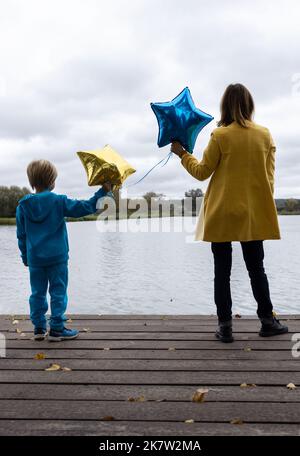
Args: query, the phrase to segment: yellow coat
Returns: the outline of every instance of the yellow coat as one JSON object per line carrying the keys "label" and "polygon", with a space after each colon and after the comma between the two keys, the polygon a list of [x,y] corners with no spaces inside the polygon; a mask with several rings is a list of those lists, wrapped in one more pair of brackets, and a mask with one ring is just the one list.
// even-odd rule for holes
{"label": "yellow coat", "polygon": [[226,127],[219,127],[212,132],[209,144],[205,150],[201,162],[190,154],[184,154],[182,158],[182,164],[191,175],[201,181],[212,175],[201,206],[195,239],[212,242],[263,240],[270,239],[280,239],[280,233],[276,208],[273,196],[274,188],[275,152],[276,148],[268,129],[248,121],[246,129],[234,122]]}

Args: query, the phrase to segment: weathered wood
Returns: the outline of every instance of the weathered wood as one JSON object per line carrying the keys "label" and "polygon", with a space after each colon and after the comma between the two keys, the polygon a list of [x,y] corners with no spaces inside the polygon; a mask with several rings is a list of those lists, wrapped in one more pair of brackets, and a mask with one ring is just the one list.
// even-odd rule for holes
{"label": "weathered wood", "polygon": [[[290,351],[293,345],[292,341],[280,340],[280,336],[276,341],[265,339],[246,341],[237,341],[233,344],[222,344],[212,336],[211,340],[197,341],[175,340],[177,341],[155,340],[84,340],[79,338],[74,340],[60,342],[57,348],[62,350],[81,349],[100,350],[105,348],[116,349],[138,349],[142,350],[146,349],[167,350],[170,348],[196,350],[212,350],[212,349],[225,351],[240,350],[247,348],[258,350],[269,350],[273,351],[280,350],[285,350]],[[32,349],[47,349],[50,344],[46,341],[40,342],[20,337],[20,339],[11,340],[7,340],[7,349],[15,348]],[[51,345],[55,344],[52,341]]]}
{"label": "weathered wood", "polygon": [[[121,331],[107,332],[94,331],[89,328],[88,331],[80,330],[80,340],[165,340],[174,341],[178,340],[193,341],[201,340],[206,341],[214,340],[215,333],[215,329],[208,332],[188,332],[190,331],[182,332],[149,332],[145,331],[137,332],[123,332]],[[31,340],[33,335],[31,331],[21,335],[14,330],[9,332],[3,332],[8,340]],[[251,333],[235,332],[234,337],[236,341],[246,341],[257,340],[257,333]],[[276,336],[268,338],[268,341],[274,341],[275,344],[283,340],[289,341],[291,340],[292,332],[281,335],[280,337]]]}
{"label": "weathered wood", "polygon": [[[139,398],[144,395],[146,401],[165,401],[190,402],[193,395],[196,389],[195,386],[183,385],[184,386],[172,385],[107,385],[103,384],[99,385],[72,385],[72,387],[68,384],[44,384],[38,388],[33,388],[31,384],[8,384],[1,384],[0,393],[0,399],[30,399],[51,401],[67,400],[120,401],[128,401],[129,398]],[[279,402],[285,402],[300,403],[300,388],[293,390],[278,386],[260,386],[243,388],[238,385],[234,386],[200,385],[209,390],[205,397],[205,402],[270,402],[274,403]]]}
{"label": "weathered wood", "polygon": [[225,358],[223,350],[174,350],[176,351],[150,349],[140,350],[131,349],[121,350],[116,349],[112,350],[73,349],[67,350],[57,348],[57,344],[46,344],[42,345],[37,344],[35,349],[22,349],[21,344],[19,349],[7,349],[7,358],[12,359],[33,359],[36,354],[42,352],[46,354],[47,358],[63,359],[67,357],[69,359],[161,359],[173,359],[196,360],[236,360],[249,360],[253,359],[258,360],[274,360],[278,361],[283,360],[294,360],[290,351],[284,350],[279,351],[257,350],[251,349],[251,351],[237,350],[227,350]]}
{"label": "weathered wood", "polygon": [[239,385],[244,382],[249,384],[264,385],[278,385],[285,386],[289,383],[300,384],[300,372],[272,372],[272,375],[268,372],[190,372],[177,371],[176,374],[172,371],[154,371],[150,373],[143,371],[73,371],[69,372],[61,371],[22,371],[22,375],[17,375],[16,371],[10,371],[0,370],[0,383],[58,383],[81,384],[140,384],[181,385],[191,385],[200,386],[204,384],[215,385]]}
{"label": "weathered wood", "polygon": [[[232,360],[229,364],[227,360],[187,360],[183,359],[147,360],[138,360],[134,359],[126,360],[122,359],[114,360],[109,360],[73,359],[63,358],[58,360],[60,365],[66,365],[74,371],[116,371],[126,370],[151,371],[182,371],[186,372],[191,371],[203,371],[236,372],[240,371],[263,372],[300,372],[300,365],[299,361],[281,361],[279,364],[278,361],[270,360],[259,361],[255,360]],[[43,370],[51,364],[58,362],[55,358],[49,358],[46,354],[47,358],[42,360],[30,359],[11,359],[7,358],[0,361],[0,371],[9,370]],[[0,374],[0,382],[1,380],[1,372]]]}
{"label": "weathered wood", "polygon": [[172,436],[216,436],[220,435],[225,436],[300,436],[300,431],[299,424],[272,424],[268,423],[252,424],[234,425],[227,423],[204,423],[206,422],[188,424],[184,423],[164,421],[165,422],[147,422],[140,420],[138,422],[118,421],[105,421],[59,420],[56,419],[52,420],[0,420],[0,435],[15,436],[28,436],[32,435],[37,436],[74,436],[78,435],[93,436]]}
{"label": "weathered wood", "polygon": [[[198,319],[202,321],[209,320],[216,320],[216,315],[212,314],[211,315],[203,314],[175,314],[177,315],[168,314],[164,315],[160,314],[66,314],[67,317],[76,320],[92,320],[96,319],[101,320],[123,320],[121,321],[130,320],[142,320],[146,319],[151,320],[163,319],[170,320],[193,320]],[[16,318],[29,320],[29,316],[26,314],[2,314],[0,319],[7,319]],[[278,317],[282,320],[300,320],[300,314],[279,314]],[[242,319],[251,320],[257,320],[257,315],[241,315]],[[235,319],[239,320],[238,318]]]}
{"label": "weathered wood", "polygon": [[[252,403],[246,402],[224,403],[202,402],[204,403],[182,402],[179,408],[177,403],[171,402],[143,402],[71,401],[60,401],[59,419],[97,420],[104,421],[106,416],[111,416],[117,421],[134,421],[138,420],[149,421],[163,421],[170,421],[181,422],[191,418],[198,422],[218,422],[229,423],[234,419],[240,419],[246,423],[300,423],[300,409],[299,404],[287,403],[269,403],[267,408],[264,403]],[[58,409],[55,401],[42,402],[29,400],[0,400],[0,419],[57,419]]]}
{"label": "weathered wood", "polygon": [[[209,435],[300,435],[300,388],[290,390],[285,386],[289,383],[300,384],[300,362],[292,356],[292,332],[300,332],[300,315],[279,317],[289,325],[290,333],[279,337],[264,339],[258,336],[259,322],[255,316],[234,319],[235,344],[222,344],[213,337],[217,321],[215,316],[185,315],[170,316],[152,315],[72,315],[72,321],[67,325],[82,330],[79,339],[60,343],[38,342],[32,340],[32,325],[27,316],[0,316],[0,331],[6,336],[7,348],[7,357],[0,360],[0,435]],[[209,389],[204,403],[191,402],[192,395],[198,387]],[[44,371],[48,366],[55,363],[72,370],[68,371]],[[241,425],[229,424],[232,419],[240,419],[245,423]],[[37,353],[44,353],[45,359],[33,359]],[[129,399],[144,396],[144,401],[129,401]],[[252,387],[240,388],[242,383],[257,385]],[[187,419],[195,419],[195,424],[183,423]],[[114,416],[114,421],[105,421],[105,416]]]}

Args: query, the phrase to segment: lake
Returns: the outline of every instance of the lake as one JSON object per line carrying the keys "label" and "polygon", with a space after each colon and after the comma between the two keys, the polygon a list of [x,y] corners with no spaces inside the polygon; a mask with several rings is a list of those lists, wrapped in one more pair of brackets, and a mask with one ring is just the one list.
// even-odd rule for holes
{"label": "lake", "polygon": [[[138,229],[134,220],[114,222],[109,222],[110,232],[98,232],[95,222],[77,222],[68,224],[70,246],[69,313],[116,314],[212,314],[216,312],[213,297],[213,260],[209,242],[189,242],[194,228],[194,219],[185,216],[185,219],[177,218],[177,222],[185,225],[185,232],[161,232],[158,228],[163,219],[141,220]],[[300,309],[300,216],[279,216],[282,240],[264,241],[265,253],[265,268],[268,275],[272,299],[275,310],[280,313],[299,313]],[[28,297],[30,292],[27,268],[22,265],[17,246],[14,226],[0,226],[1,289],[0,304],[0,313],[28,313]],[[256,304],[252,296],[249,278],[243,261],[240,243],[233,242],[232,292],[234,313],[255,314]],[[149,222],[157,232],[147,232]],[[121,232],[113,232],[116,226]],[[170,223],[169,218],[162,223]],[[128,226],[131,232],[125,232]],[[145,232],[134,232],[140,229]]]}

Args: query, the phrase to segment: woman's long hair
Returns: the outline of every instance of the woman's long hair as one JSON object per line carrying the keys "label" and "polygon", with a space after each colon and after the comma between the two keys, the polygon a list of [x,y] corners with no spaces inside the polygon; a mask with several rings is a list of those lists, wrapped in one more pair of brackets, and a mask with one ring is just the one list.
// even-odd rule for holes
{"label": "woman's long hair", "polygon": [[247,127],[246,121],[251,121],[254,111],[254,103],[252,95],[249,91],[244,85],[238,83],[236,84],[230,84],[226,89],[221,100],[220,109],[221,113],[221,117],[217,124],[219,126],[226,126],[230,125],[233,121],[237,122],[241,127]]}

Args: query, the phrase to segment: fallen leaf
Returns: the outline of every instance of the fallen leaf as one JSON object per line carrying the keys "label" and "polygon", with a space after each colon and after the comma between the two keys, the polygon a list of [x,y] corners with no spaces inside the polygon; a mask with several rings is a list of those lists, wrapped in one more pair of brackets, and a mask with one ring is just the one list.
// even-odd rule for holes
{"label": "fallen leaf", "polygon": [[68,367],[63,367],[62,370],[65,371],[72,371],[72,369]]}
{"label": "fallen leaf", "polygon": [[188,419],[184,421],[185,423],[189,424],[194,423],[194,420],[192,419]]}
{"label": "fallen leaf", "polygon": [[174,351],[177,349],[175,347],[171,347],[167,349],[170,351]]}
{"label": "fallen leaf", "polygon": [[45,371],[57,371],[61,369],[61,366],[57,364],[52,364],[51,366],[45,369]]}
{"label": "fallen leaf", "polygon": [[293,390],[297,388],[298,387],[294,384],[292,383],[290,383],[286,385],[287,388],[291,390]]}
{"label": "fallen leaf", "polygon": [[72,319],[70,318],[66,320],[68,323],[72,323]]}
{"label": "fallen leaf", "polygon": [[240,314],[235,314],[235,318],[239,318],[237,319],[242,318]]}
{"label": "fallen leaf", "polygon": [[104,346],[103,350],[107,351],[111,349],[109,347],[105,347]]}
{"label": "fallen leaf", "polygon": [[251,348],[249,347],[245,347],[244,350],[246,352],[250,352],[251,350]]}
{"label": "fallen leaf", "polygon": [[22,331],[18,328],[16,328],[16,332],[19,334],[21,334]]}
{"label": "fallen leaf", "polygon": [[89,332],[91,330],[88,328],[83,328],[84,333],[85,332]]}
{"label": "fallen leaf", "polygon": [[102,419],[102,420],[107,421],[113,421],[114,419],[114,417],[112,416],[104,416]]}
{"label": "fallen leaf", "polygon": [[129,396],[128,401],[133,402],[142,402],[146,401],[146,400],[145,396],[142,395],[138,397],[130,397]]}
{"label": "fallen leaf", "polygon": [[197,389],[193,395],[192,397],[192,401],[195,402],[204,402],[205,398],[205,396],[208,392],[210,390],[206,389]]}
{"label": "fallen leaf", "polygon": [[240,387],[243,388],[247,388],[256,387],[256,384],[251,384],[244,383],[240,384]]}
{"label": "fallen leaf", "polygon": [[235,419],[233,419],[229,422],[231,423],[229,424],[240,425],[244,424],[243,420],[242,420],[239,418]]}
{"label": "fallen leaf", "polygon": [[45,354],[43,353],[37,353],[34,357],[34,359],[38,360],[42,360],[46,358]]}
{"label": "fallen leaf", "polygon": [[26,335],[26,334],[22,332],[20,335],[21,337],[25,337]]}
{"label": "fallen leaf", "polygon": [[12,323],[14,325],[19,324],[19,320],[13,320]]}

